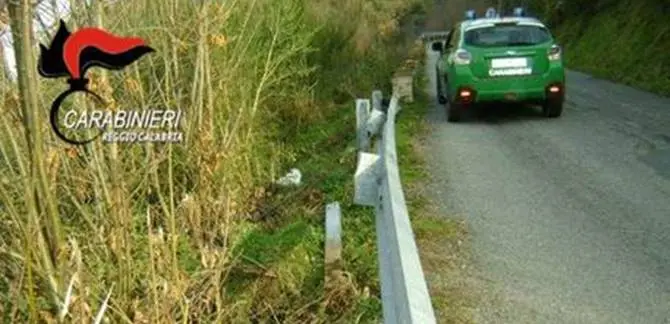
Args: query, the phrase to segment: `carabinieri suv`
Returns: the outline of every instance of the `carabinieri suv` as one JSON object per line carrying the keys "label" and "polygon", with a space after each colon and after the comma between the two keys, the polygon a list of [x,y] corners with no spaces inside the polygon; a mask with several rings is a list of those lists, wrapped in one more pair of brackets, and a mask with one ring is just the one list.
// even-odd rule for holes
{"label": "carabinieri suv", "polygon": [[466,20],[456,24],[449,34],[447,40],[433,43],[432,49],[441,53],[436,67],[438,100],[442,104],[446,104],[448,121],[453,122],[459,121],[465,111],[477,103],[486,102],[521,102],[539,104],[545,117],[554,118],[559,117],[562,113],[565,94],[565,75],[561,48],[556,43],[548,28],[536,18],[526,17],[523,8],[515,8],[513,16],[501,17],[491,7],[483,18],[477,18],[473,10],[466,11]]}

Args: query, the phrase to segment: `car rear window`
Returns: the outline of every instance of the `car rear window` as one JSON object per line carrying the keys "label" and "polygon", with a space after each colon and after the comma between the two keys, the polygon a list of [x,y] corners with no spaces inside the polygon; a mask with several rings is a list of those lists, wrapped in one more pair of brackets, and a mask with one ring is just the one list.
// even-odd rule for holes
{"label": "car rear window", "polygon": [[518,46],[524,46],[540,44],[551,40],[551,36],[549,32],[546,28],[538,26],[516,25],[497,25],[499,26],[477,28],[467,31],[464,36],[464,40],[465,44],[470,46],[485,47]]}

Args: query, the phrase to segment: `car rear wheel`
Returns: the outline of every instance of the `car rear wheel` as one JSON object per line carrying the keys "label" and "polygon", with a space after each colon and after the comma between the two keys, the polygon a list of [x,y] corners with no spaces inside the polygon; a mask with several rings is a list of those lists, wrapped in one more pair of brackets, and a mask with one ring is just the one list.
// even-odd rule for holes
{"label": "car rear wheel", "polygon": [[446,105],[447,121],[453,123],[458,122],[462,119],[463,111],[464,110],[462,105],[460,104],[451,102]]}
{"label": "car rear wheel", "polygon": [[436,86],[436,92],[439,105],[440,104],[444,104],[447,102],[446,97],[442,92],[442,82],[441,77],[439,73],[439,69],[436,68],[436,81],[437,79]]}
{"label": "car rear wheel", "polygon": [[561,116],[563,109],[563,102],[560,100],[548,100],[543,104],[542,108],[542,112],[545,117],[552,118],[556,118]]}

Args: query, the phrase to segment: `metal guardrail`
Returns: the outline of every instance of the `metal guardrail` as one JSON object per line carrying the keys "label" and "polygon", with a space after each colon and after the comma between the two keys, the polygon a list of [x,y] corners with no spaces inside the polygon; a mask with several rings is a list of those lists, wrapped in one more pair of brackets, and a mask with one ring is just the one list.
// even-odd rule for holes
{"label": "metal guardrail", "polygon": [[[429,324],[436,323],[435,316],[420,260],[406,205],[398,168],[395,135],[395,119],[400,109],[398,96],[394,93],[386,106],[381,91],[374,91],[371,99],[356,99],[356,106],[358,149],[358,162],[355,178],[355,191],[354,204],[375,207],[377,242],[379,258],[384,324],[404,323],[413,324]],[[377,153],[371,153],[371,142],[374,138]]]}

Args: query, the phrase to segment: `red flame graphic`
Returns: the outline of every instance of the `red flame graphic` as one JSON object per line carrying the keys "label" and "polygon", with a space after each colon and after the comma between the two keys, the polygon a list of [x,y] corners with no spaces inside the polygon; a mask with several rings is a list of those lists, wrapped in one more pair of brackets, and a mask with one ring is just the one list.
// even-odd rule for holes
{"label": "red flame graphic", "polygon": [[109,54],[120,54],[139,46],[144,46],[145,42],[141,38],[135,37],[119,37],[98,28],[83,28],[70,35],[65,42],[63,50],[63,57],[65,64],[73,79],[78,79],[81,77],[80,72],[80,66],[79,62],[81,53],[86,47],[94,47]]}

